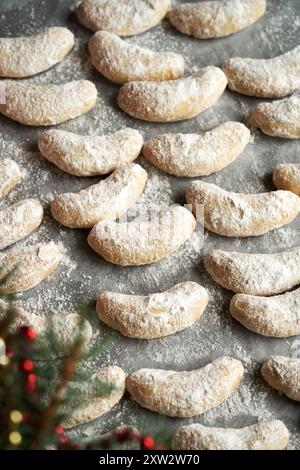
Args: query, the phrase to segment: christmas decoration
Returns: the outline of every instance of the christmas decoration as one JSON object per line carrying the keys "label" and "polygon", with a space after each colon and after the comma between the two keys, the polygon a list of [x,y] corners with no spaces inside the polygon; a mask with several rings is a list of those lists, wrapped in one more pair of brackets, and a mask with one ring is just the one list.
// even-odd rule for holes
{"label": "christmas decoration", "polygon": [[[63,450],[98,449],[106,450],[111,449],[133,449],[146,451],[162,447],[157,446],[153,437],[149,435],[141,435],[138,430],[130,426],[121,426],[88,442],[72,441],[61,424],[72,411],[66,404],[75,404],[82,401],[82,395],[79,388],[69,391],[70,383],[75,382],[86,381],[93,372],[89,365],[89,356],[93,357],[103,349],[103,343],[100,347],[95,346],[87,353],[84,347],[80,329],[69,350],[68,356],[52,361],[47,361],[47,357],[52,357],[51,343],[54,351],[57,346],[51,327],[43,335],[43,342],[39,338],[35,329],[29,325],[22,325],[17,329],[13,327],[18,311],[13,305],[14,297],[9,297],[6,304],[0,300],[0,449],[18,450],[55,449]],[[82,308],[81,313],[83,319],[89,315],[88,309]],[[98,384],[97,392],[101,393],[101,384]],[[72,393],[72,400],[67,400],[68,394]]]}

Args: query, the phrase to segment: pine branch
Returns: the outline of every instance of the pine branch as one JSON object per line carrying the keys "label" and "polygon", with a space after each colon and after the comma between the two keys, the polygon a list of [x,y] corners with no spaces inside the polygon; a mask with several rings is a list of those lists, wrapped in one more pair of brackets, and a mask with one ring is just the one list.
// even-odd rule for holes
{"label": "pine branch", "polygon": [[33,446],[33,449],[43,448],[43,439],[50,431],[61,403],[63,394],[68,383],[74,374],[76,367],[81,355],[83,344],[82,338],[78,338],[75,343],[72,351],[69,357],[65,359],[57,382],[53,396],[52,396],[49,404],[43,412],[41,416],[40,426],[37,431],[36,440]]}

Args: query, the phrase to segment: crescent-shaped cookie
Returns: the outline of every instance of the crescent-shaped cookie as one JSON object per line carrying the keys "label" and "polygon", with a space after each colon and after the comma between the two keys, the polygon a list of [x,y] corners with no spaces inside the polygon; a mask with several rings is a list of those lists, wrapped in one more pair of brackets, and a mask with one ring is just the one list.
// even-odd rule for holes
{"label": "crescent-shaped cookie", "polygon": [[130,36],[139,34],[157,25],[165,16],[171,4],[171,0],[117,0],[84,0],[79,6],[76,11],[78,19],[85,27],[94,31],[103,30],[111,32],[121,36]]}
{"label": "crescent-shaped cookie", "polygon": [[233,317],[244,326],[250,330],[261,335],[271,337],[276,337],[280,338],[300,335],[300,289],[280,295],[269,297],[262,297],[243,294],[238,294],[233,297],[230,304],[230,312]]}
{"label": "crescent-shaped cookie", "polygon": [[186,195],[187,202],[192,205],[195,215],[198,207],[204,206],[204,225],[206,229],[217,234],[229,237],[243,237],[258,236],[290,223],[296,218],[300,211],[300,197],[289,191],[275,191],[267,193],[255,194],[246,194],[229,192],[213,184],[207,183],[200,181],[194,181],[189,185]]}
{"label": "crescent-shaped cookie", "polygon": [[289,439],[289,431],[281,420],[264,420],[253,425],[238,429],[222,428],[214,428],[206,427],[196,423],[180,427],[175,433],[172,438],[172,448],[175,450],[249,450],[253,451],[260,450],[282,450],[288,445]]}
{"label": "crescent-shaped cookie", "polygon": [[271,356],[263,365],[261,369],[262,376],[268,384],[291,399],[300,402],[300,358],[295,358],[280,356]]}
{"label": "crescent-shaped cookie", "polygon": [[181,4],[177,6],[169,12],[168,17],[173,26],[182,33],[197,38],[204,39],[225,37],[237,32],[247,27],[255,22],[265,13],[266,7],[266,0],[222,0],[220,1],[209,1]]}
{"label": "crescent-shaped cookie", "polygon": [[0,210],[0,250],[1,250],[13,244],[32,233],[42,222],[44,212],[41,203],[35,199],[26,199],[4,209]]}
{"label": "crescent-shaped cookie", "polygon": [[183,177],[192,177],[205,176],[220,171],[234,161],[244,150],[250,140],[250,132],[248,128],[242,124],[237,122],[226,122],[203,135],[195,134],[166,134],[155,136],[146,143],[143,148],[143,155],[153,164],[163,171],[170,174]]}
{"label": "crescent-shaped cookie", "polygon": [[119,93],[118,99],[118,103],[121,109],[131,116],[138,119],[155,122],[170,122],[186,120],[194,117],[211,106],[218,100],[225,90],[227,83],[226,77],[220,68],[209,66],[187,77],[176,80],[172,80],[159,82],[140,81],[127,83],[123,85]]}
{"label": "crescent-shaped cookie", "polygon": [[170,52],[154,52],[149,49],[143,48],[126,42],[114,34],[106,31],[99,31],[89,40],[89,50],[93,64],[98,71],[109,80],[118,84],[122,84],[133,81],[158,81],[178,79],[183,76],[185,63],[184,59],[181,55]]}
{"label": "crescent-shaped cookie", "polygon": [[280,98],[291,94],[300,87],[300,45],[295,48],[280,56],[270,59],[260,59],[242,58],[238,57],[229,59],[222,68],[226,75],[228,80],[228,85],[230,89],[246,95],[267,98]]}
{"label": "crescent-shaped cookie", "polygon": [[277,166],[273,173],[273,181],[276,187],[280,189],[288,190],[300,196],[300,164],[282,164]]}
{"label": "crescent-shaped cookie", "polygon": [[0,253],[0,278],[5,280],[0,285],[0,293],[5,294],[16,293],[25,291],[31,289],[41,282],[52,272],[56,269],[61,260],[61,255],[55,244],[51,242],[47,244],[39,244],[12,249],[4,253]]}
{"label": "crescent-shaped cookie", "polygon": [[[81,404],[77,408],[73,409],[66,420],[63,424],[65,428],[71,428],[91,421],[101,416],[111,410],[121,399],[125,390],[125,380],[126,376],[124,372],[120,367],[114,366],[110,366],[102,368],[92,376],[85,389],[82,390],[82,384],[70,383],[73,389],[76,388],[78,392],[81,386],[82,394]],[[105,385],[109,389],[106,391],[101,391]]]}
{"label": "crescent-shaped cookie", "polygon": [[98,315],[102,321],[125,336],[143,339],[152,339],[170,335],[189,327],[202,316],[207,305],[208,301],[208,295],[206,290],[201,286],[194,282],[184,282],[176,285],[167,291],[146,296],[129,295],[113,292],[106,291],[101,293],[98,298],[96,307]]}
{"label": "crescent-shaped cookie", "polygon": [[66,28],[62,27],[52,27],[46,29],[40,33],[30,37],[16,37],[0,38],[0,77],[17,78],[29,77],[44,71],[50,68],[62,60],[70,51],[73,47],[75,42],[73,33]]}
{"label": "crescent-shaped cookie", "polygon": [[217,250],[206,256],[204,261],[206,269],[216,282],[225,288],[237,293],[259,296],[271,296],[285,292],[300,284],[300,246],[296,248],[277,253],[269,254],[259,254],[232,252],[228,252]]}
{"label": "crescent-shaped cookie", "polygon": [[136,402],[143,407],[167,416],[184,418],[188,418],[199,415],[217,406],[229,397],[233,393],[240,383],[243,377],[244,371],[242,364],[238,360],[228,357],[222,357],[197,370],[178,372],[178,371],[154,369],[141,369],[130,374],[126,380],[126,388]]}
{"label": "crescent-shaped cookie", "polygon": [[263,133],[272,136],[287,139],[300,139],[300,94],[295,94],[290,97],[269,103],[259,103],[250,117],[249,124],[254,127],[260,128]]}
{"label": "crescent-shaped cookie", "polygon": [[5,159],[0,162],[0,198],[1,198],[8,194],[22,179],[22,175],[19,166],[13,160],[9,159]]}
{"label": "crescent-shaped cookie", "polygon": [[0,104],[0,113],[22,124],[33,126],[42,126],[55,125],[76,117],[91,110],[95,105],[97,97],[97,91],[95,86],[92,82],[85,80],[78,80],[59,85],[50,84],[42,85],[32,85],[25,82],[10,81],[3,81],[5,94],[5,103]]}
{"label": "crescent-shaped cookie", "polygon": [[125,165],[134,161],[140,154],[143,144],[143,137],[139,132],[133,129],[127,128],[111,134],[99,136],[79,135],[61,130],[50,130],[42,133],[38,140],[38,146],[41,153],[46,159],[53,163],[63,171],[80,177],[102,175],[109,173]]}
{"label": "crescent-shaped cookie", "polygon": [[76,314],[60,315],[57,314],[52,316],[42,315],[38,315],[24,311],[22,308],[4,304],[0,300],[0,318],[8,309],[12,312],[13,316],[10,326],[10,330],[14,332],[19,328],[23,326],[32,326],[35,330],[37,334],[36,342],[37,346],[32,352],[33,356],[42,359],[39,355],[39,345],[42,345],[42,352],[45,348],[45,335],[51,333],[51,346],[55,346],[55,351],[49,344],[49,350],[47,353],[51,358],[64,357],[69,355],[77,338],[80,338],[82,342],[82,350],[85,351],[89,344],[93,333],[91,325],[87,320]]}
{"label": "crescent-shaped cookie", "polygon": [[146,221],[134,221],[126,223],[106,222],[101,222],[94,226],[88,237],[88,242],[92,249],[106,260],[117,265],[128,266],[136,266],[148,264],[156,262],[170,255],[186,242],[196,228],[196,222],[190,211],[180,206],[172,206],[169,210],[160,213],[151,219]]}
{"label": "crescent-shaped cookie", "polygon": [[137,200],[143,192],[147,179],[147,173],[139,164],[130,164],[122,168],[118,169],[107,178],[94,185],[77,193],[66,193],[59,196],[54,199],[51,204],[51,211],[53,216],[57,221],[66,226],[72,228],[91,228],[100,221],[117,219],[123,215]]}

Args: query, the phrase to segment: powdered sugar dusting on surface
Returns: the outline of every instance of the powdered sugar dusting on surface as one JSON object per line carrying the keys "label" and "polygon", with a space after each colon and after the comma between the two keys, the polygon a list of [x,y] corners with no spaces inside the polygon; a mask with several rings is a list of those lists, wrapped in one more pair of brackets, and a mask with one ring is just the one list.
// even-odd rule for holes
{"label": "powdered sugar dusting on surface", "polygon": [[[84,299],[90,301],[93,308],[97,294],[103,290],[146,295],[150,293],[164,291],[179,282],[192,280],[201,284],[209,290],[210,301],[201,319],[190,328],[170,337],[149,341],[113,338],[100,357],[95,359],[95,367],[111,364],[120,365],[127,373],[142,367],[184,370],[196,369],[225,354],[241,360],[246,370],[245,378],[236,392],[225,403],[193,420],[208,426],[240,427],[252,424],[259,418],[282,418],[292,433],[289,448],[300,448],[299,422],[297,405],[271,390],[261,377],[259,371],[261,363],[272,354],[290,355],[297,350],[296,339],[267,339],[251,333],[232,319],[228,311],[231,294],[216,284],[204,270],[203,255],[215,249],[260,252],[281,251],[300,244],[299,217],[293,224],[256,239],[225,239],[206,232],[204,248],[201,252],[202,231],[179,251],[159,263],[141,268],[120,268],[105,262],[88,248],[86,241],[88,231],[67,229],[54,222],[49,211],[49,201],[59,194],[69,191],[78,191],[98,182],[99,178],[78,178],[65,174],[43,158],[37,151],[36,139],[44,129],[24,128],[1,116],[0,137],[0,158],[10,158],[19,163],[24,179],[10,194],[0,201],[1,209],[27,197],[41,200],[46,213],[40,227],[25,240],[19,242],[20,246],[46,241],[54,240],[63,253],[63,259],[58,269],[38,287],[20,296],[20,305],[38,314],[51,310],[60,315],[77,311],[80,301]],[[228,120],[244,122],[259,101],[228,92],[224,94],[215,106],[201,114],[195,119],[181,123],[156,125],[132,119],[117,108],[116,101],[119,87],[102,78],[92,67],[86,46],[91,33],[81,27],[69,11],[75,2],[71,1],[38,2],[36,7],[29,1],[6,0],[0,20],[1,35],[33,34],[45,26],[56,25],[69,27],[76,35],[76,46],[63,61],[50,70],[28,80],[28,83],[62,83],[76,79],[89,79],[97,85],[98,99],[95,108],[88,114],[63,124],[58,128],[80,134],[99,135],[126,127],[132,127],[142,132],[146,140],[157,134],[170,132],[193,133],[204,132]],[[300,13],[297,0],[268,0],[268,12],[261,20],[242,32],[223,40],[213,41],[194,40],[178,33],[166,21],[144,34],[127,39],[130,43],[160,51],[167,50],[182,54],[186,60],[186,75],[207,65],[220,65],[231,57],[272,57],[296,47],[295,39],[300,30]],[[272,139],[256,131],[252,135],[252,145],[248,145],[241,157],[229,167],[204,179],[229,191],[254,193],[275,190],[271,178],[273,167],[282,162],[297,162],[298,143]],[[188,421],[165,419],[138,406],[126,396],[108,415],[73,431],[72,436],[80,434],[92,437],[122,423],[132,423],[145,432],[156,432],[158,428],[167,432]],[[139,209],[146,211],[153,202],[157,209],[165,209],[174,202],[183,204],[185,191],[189,180],[167,176],[141,158],[137,161],[148,171],[148,181],[144,192],[138,203]],[[111,335],[111,330],[100,325],[95,312],[94,332]],[[14,7],[14,12],[9,11],[9,6]]]}

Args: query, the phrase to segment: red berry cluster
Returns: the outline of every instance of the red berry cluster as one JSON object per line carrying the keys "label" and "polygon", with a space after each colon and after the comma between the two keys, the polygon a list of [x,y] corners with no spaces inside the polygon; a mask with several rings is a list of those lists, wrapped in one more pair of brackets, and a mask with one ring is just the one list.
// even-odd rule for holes
{"label": "red berry cluster", "polygon": [[131,428],[117,428],[114,432],[111,438],[102,438],[100,442],[100,447],[103,449],[109,449],[115,441],[120,443],[131,442],[137,442],[142,450],[150,450],[157,449],[154,438],[150,435],[142,436],[138,431]]}
{"label": "red berry cluster", "polygon": [[[25,388],[28,393],[34,393],[36,389],[37,376],[34,372],[35,364],[31,359],[23,359],[21,362],[21,367],[23,371],[27,374]],[[34,342],[36,338],[36,330],[32,327],[27,326],[23,326],[19,328],[19,334],[28,342]]]}

